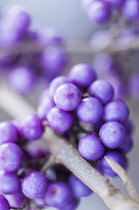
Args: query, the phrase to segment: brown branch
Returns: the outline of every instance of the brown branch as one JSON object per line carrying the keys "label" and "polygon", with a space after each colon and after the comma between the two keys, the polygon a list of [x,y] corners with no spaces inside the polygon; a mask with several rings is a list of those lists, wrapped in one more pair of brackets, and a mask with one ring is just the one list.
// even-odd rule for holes
{"label": "brown branch", "polygon": [[[56,161],[57,163],[61,163],[64,165],[84,183],[98,195],[103,201],[108,208],[112,210],[139,210],[139,205],[135,202],[132,201],[125,196],[122,191],[121,191],[113,185],[110,183],[109,179],[108,179],[104,177],[93,168],[87,161],[82,158],[74,147],[68,143],[63,139],[57,136],[48,126],[44,134],[44,138],[49,146],[53,155],[56,157]],[[26,115],[35,112],[33,108],[26,102],[25,103],[23,98],[18,96],[10,90],[9,90],[1,85],[0,89],[0,105],[4,110],[8,112],[8,106],[9,108],[11,103],[13,105],[12,110],[10,107],[9,112],[10,115],[11,113],[13,117],[23,117],[23,115]],[[5,100],[5,97],[6,97],[7,100]],[[4,98],[5,93],[6,95]],[[9,106],[6,105],[7,103]],[[18,101],[21,100],[20,102]],[[5,102],[5,106],[4,105]]]}
{"label": "brown branch", "polygon": [[114,161],[107,158],[105,158],[108,164],[109,164],[113,171],[115,171],[119,176],[122,179],[123,183],[123,184],[127,190],[129,197],[134,201],[138,203],[139,203],[139,197],[133,184],[129,177],[127,175],[125,170],[118,164]]}

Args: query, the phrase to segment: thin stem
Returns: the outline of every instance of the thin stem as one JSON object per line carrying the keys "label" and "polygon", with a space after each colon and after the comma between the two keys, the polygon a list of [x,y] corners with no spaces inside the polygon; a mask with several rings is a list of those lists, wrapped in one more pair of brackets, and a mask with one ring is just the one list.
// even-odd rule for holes
{"label": "thin stem", "polygon": [[[84,183],[98,195],[103,201],[108,208],[112,210],[139,210],[139,205],[126,197],[121,190],[115,187],[115,186],[110,183],[109,179],[108,179],[104,177],[96,170],[85,160],[80,156],[76,149],[65,140],[56,135],[48,126],[43,137],[44,139],[47,143],[50,149],[52,154],[56,157],[56,162],[64,165]],[[9,107],[9,113],[14,117],[23,117],[23,115],[30,114],[29,112],[33,113],[34,112],[34,108],[32,108],[26,101],[25,103],[23,97],[19,103],[19,98],[14,96],[16,95],[6,88],[7,92],[1,84],[0,91],[0,96],[4,96],[2,95],[3,90],[6,95],[6,97],[0,98],[0,103],[2,99],[3,100],[2,107],[4,109],[8,112],[8,107],[6,104],[13,104],[13,113]],[[20,116],[17,116],[17,112],[18,114]],[[5,107],[3,104],[5,103]],[[115,203],[116,201],[116,205],[114,205]],[[6,98],[7,100],[4,99]],[[1,102],[0,105],[1,107]]]}
{"label": "thin stem", "polygon": [[127,190],[128,193],[130,198],[134,201],[139,203],[139,197],[133,184],[129,177],[127,175],[125,170],[118,164],[114,161],[107,158],[105,158],[108,164],[109,164],[113,171],[115,171],[119,176],[122,179],[123,183],[123,184]]}

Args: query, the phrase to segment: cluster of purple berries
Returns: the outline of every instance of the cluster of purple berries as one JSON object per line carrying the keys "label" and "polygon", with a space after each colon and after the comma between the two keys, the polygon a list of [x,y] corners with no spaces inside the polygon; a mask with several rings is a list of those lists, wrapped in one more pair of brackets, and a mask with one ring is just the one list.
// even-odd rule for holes
{"label": "cluster of purple berries", "polygon": [[41,83],[46,86],[52,79],[61,74],[65,67],[67,63],[67,55],[64,50],[64,42],[62,38],[54,29],[46,28],[41,29],[37,31],[33,31],[31,28],[31,19],[28,13],[22,9],[16,6],[9,9],[5,15],[1,18],[0,25],[0,46],[4,53],[1,53],[0,60],[0,74],[2,74],[8,82],[12,88],[21,94],[26,94],[30,91],[35,87],[36,83]]}
{"label": "cluster of purple berries", "polygon": [[0,184],[0,208],[7,210],[11,207],[18,208],[24,208],[27,202],[33,202],[32,209],[37,209],[49,206],[62,210],[72,210],[77,208],[80,198],[88,196],[93,192],[67,169],[61,165],[55,165],[51,166],[42,174],[42,168],[49,157],[50,153],[46,145],[42,145],[37,141],[42,135],[45,129],[45,125],[49,126],[59,135],[65,137],[77,147],[81,156],[87,160],[101,173],[105,176],[115,176],[117,175],[106,162],[105,157],[112,159],[126,169],[127,167],[127,160],[124,154],[131,150],[133,142],[130,136],[133,128],[131,120],[128,119],[129,115],[129,110],[125,103],[120,99],[115,98],[113,87],[109,83],[104,80],[98,79],[96,74],[93,68],[87,64],[82,63],[75,66],[70,70],[69,77],[61,76],[54,79],[50,84],[49,89],[43,92],[40,98],[38,109],[38,115],[30,115],[23,119],[18,121],[0,123]]}
{"label": "cluster of purple berries", "polygon": [[[131,69],[128,69],[126,65],[125,68],[123,64],[121,67],[120,58],[121,60],[120,56],[113,56],[106,53],[100,53],[96,55],[93,60],[93,65],[97,70],[98,75],[102,78],[110,83],[111,83],[114,88],[115,92],[115,96],[122,98],[124,97],[128,97],[134,100],[139,100],[139,73],[136,71],[131,71]],[[130,66],[131,65],[133,66],[132,62],[132,58]],[[122,65],[124,62],[123,60],[123,62]]]}
{"label": "cluster of purple berries", "polygon": [[128,21],[135,21],[139,19],[139,1],[137,0],[83,0],[83,6],[91,20],[96,22],[97,23],[101,24],[106,22],[111,19],[111,17],[116,15],[120,13],[124,19],[125,18]]}

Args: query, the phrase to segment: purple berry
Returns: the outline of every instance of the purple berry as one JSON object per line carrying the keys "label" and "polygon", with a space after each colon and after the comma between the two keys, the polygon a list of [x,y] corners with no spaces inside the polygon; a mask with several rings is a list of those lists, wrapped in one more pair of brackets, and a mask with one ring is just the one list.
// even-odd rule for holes
{"label": "purple berry", "polygon": [[121,123],[124,123],[127,119],[129,115],[129,110],[125,103],[123,102],[125,101],[119,100],[114,100],[110,102],[104,107],[104,120],[106,121],[110,121],[112,120],[117,121]]}
{"label": "purple berry", "polygon": [[2,195],[0,195],[0,209],[3,210],[10,210],[10,207],[8,202],[6,198]]}
{"label": "purple berry", "polygon": [[54,101],[56,105],[59,109],[61,109],[65,111],[71,111],[77,108],[81,100],[81,93],[77,86],[76,86],[72,84],[69,83],[59,86],[55,92],[54,97]]}
{"label": "purple berry", "polygon": [[79,87],[87,88],[96,78],[96,74],[93,68],[87,64],[83,63],[79,64],[73,67],[70,72],[69,76],[73,84],[77,85]]}
{"label": "purple berry", "polygon": [[61,46],[63,45],[63,41],[62,37],[53,29],[51,28],[44,28],[42,29],[37,33],[36,40],[38,44],[44,46],[44,45],[47,46]]}
{"label": "purple berry", "polygon": [[10,72],[9,79],[10,84],[13,89],[17,92],[21,94],[25,94],[29,92],[34,86],[36,82],[36,75],[34,73],[32,68],[25,66],[20,66],[16,68]]}
{"label": "purple berry", "polygon": [[67,63],[67,55],[62,48],[56,47],[48,47],[42,54],[41,59],[40,57],[40,61],[42,68],[42,72],[43,70],[44,75],[46,75],[48,80],[50,81],[60,74],[61,74],[65,67]]}
{"label": "purple berry", "polygon": [[79,119],[80,120],[87,123],[94,123],[98,122],[101,118],[103,114],[103,107],[100,101],[97,99],[93,97],[87,97],[89,98],[84,98],[79,105],[77,109],[77,115]]}
{"label": "purple berry", "polygon": [[58,77],[53,80],[52,81],[49,86],[49,93],[51,97],[53,97],[55,92],[58,87],[62,85],[67,83],[71,83],[70,79],[68,77],[64,76],[60,76]]}
{"label": "purple berry", "polygon": [[81,137],[78,147],[78,150],[82,157],[86,158],[84,159],[95,161],[99,159],[103,156],[104,152],[104,147],[102,143],[100,142],[99,138],[94,135],[90,134],[87,134],[89,135],[85,135],[82,139]]}
{"label": "purple berry", "polygon": [[71,113],[67,112],[57,108],[58,107],[53,107],[55,108],[52,108],[49,112],[47,116],[47,119],[48,123],[50,126],[51,127],[58,132],[64,132],[68,130],[72,127],[73,123],[73,118]]}
{"label": "purple berry", "polygon": [[1,171],[0,174],[0,183],[3,183],[0,186],[0,192],[4,194],[12,194],[17,193],[20,189],[20,181],[16,174],[17,173],[11,172],[7,172]]}
{"label": "purple berry", "polygon": [[123,8],[123,14],[126,18],[130,20],[134,20],[139,19],[139,1],[137,0],[126,0]]}
{"label": "purple berry", "polygon": [[13,143],[7,143],[0,146],[0,169],[8,172],[17,171],[15,170],[19,169],[22,163],[22,158],[23,154],[20,148],[20,147]]}
{"label": "purple berry", "polygon": [[108,81],[100,80],[101,79],[97,80],[91,84],[89,88],[89,92],[97,98],[104,104],[105,104],[112,100],[114,95],[114,90],[110,83],[106,82]]}
{"label": "purple berry", "polygon": [[124,5],[122,4],[124,4],[126,0],[105,0],[108,1],[112,6],[116,7],[120,7]]}
{"label": "purple berry", "polygon": [[80,180],[75,176],[72,174],[71,176],[70,174],[69,180],[69,184],[73,194],[75,198],[79,198],[77,199],[88,196],[92,194],[92,190],[89,188]]}
{"label": "purple berry", "polygon": [[124,153],[127,153],[132,149],[133,145],[133,139],[129,136],[127,135],[124,142],[120,145],[119,149]]}
{"label": "purple berry", "polygon": [[124,168],[125,169],[127,169],[127,160],[123,154],[117,150],[111,150],[113,151],[108,151],[105,155],[100,161],[99,159],[98,166],[98,167],[100,171],[103,175],[113,177],[118,175],[111,169],[111,168],[106,161],[105,158],[106,157],[114,161]]}
{"label": "purple berry", "polygon": [[105,22],[108,21],[111,15],[111,6],[108,1],[95,0],[94,2],[93,0],[87,9],[87,12],[91,20],[95,21],[95,22],[100,24]]}
{"label": "purple berry", "polygon": [[23,137],[29,140],[36,140],[41,137],[44,131],[44,128],[41,120],[37,115],[33,114],[34,115],[30,115],[26,117],[21,121],[20,128],[20,132]]}
{"label": "purple berry", "polygon": [[17,141],[18,137],[18,131],[16,127],[10,122],[1,122],[0,125],[0,144],[11,142],[13,142],[13,143]]}
{"label": "purple berry", "polygon": [[29,174],[23,179],[22,184],[22,190],[24,194],[27,198],[34,199],[40,198],[43,197],[46,192],[46,191],[48,187],[48,181],[46,177],[42,174],[38,172],[33,172]]}
{"label": "purple berry", "polygon": [[5,195],[5,196],[8,201],[10,205],[11,206],[15,208],[22,208],[24,205],[26,201],[26,198],[20,189],[20,192],[13,194],[9,195]]}
{"label": "purple berry", "polygon": [[132,134],[134,130],[134,126],[133,122],[129,119],[124,123],[124,126],[128,135],[131,135]]}
{"label": "purple berry", "polygon": [[53,99],[51,97],[47,96],[46,97],[42,99],[38,107],[37,111],[39,116],[42,120],[46,120],[47,119],[47,115],[48,113],[54,106],[55,105]]}
{"label": "purple berry", "polygon": [[61,209],[68,205],[68,203],[72,201],[72,194],[70,189],[68,185],[64,183],[60,182],[57,182],[50,184],[46,193],[45,197],[46,203],[50,206],[55,207]]}
{"label": "purple berry", "polygon": [[139,100],[139,73],[135,72],[137,73],[134,73],[129,77],[127,86],[128,90],[128,92],[131,98],[135,100]]}
{"label": "purple berry", "polygon": [[99,133],[100,137],[101,140],[104,145],[109,148],[114,149],[119,147],[124,141],[126,136],[126,132],[125,127],[120,123],[115,121],[111,121],[109,122],[108,122],[103,125],[102,126]]}

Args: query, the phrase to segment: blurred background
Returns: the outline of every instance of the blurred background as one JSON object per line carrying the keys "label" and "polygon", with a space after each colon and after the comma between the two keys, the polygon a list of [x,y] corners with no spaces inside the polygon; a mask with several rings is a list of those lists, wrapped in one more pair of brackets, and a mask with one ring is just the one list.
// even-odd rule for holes
{"label": "blurred background", "polygon": [[[44,27],[50,27],[54,28],[67,40],[89,40],[94,32],[105,27],[99,26],[91,21],[87,16],[83,10],[81,6],[81,0],[72,1],[70,0],[52,0],[48,1],[48,0],[43,1],[33,0],[15,0],[11,1],[7,0],[0,0],[0,10],[1,14],[9,7],[16,4],[22,7],[31,15],[32,21],[32,26],[31,24],[32,29],[36,29]],[[134,141],[135,145],[132,151],[128,154],[130,163],[128,173],[129,176],[132,180],[139,194],[139,166],[138,164],[139,156],[138,152],[139,148],[139,128],[138,130],[139,122],[139,102],[126,98],[127,103],[131,111],[131,118],[135,124],[136,128],[134,134]],[[107,209],[97,195],[94,194],[86,198],[82,199],[81,203],[78,208],[78,210],[103,210]],[[81,62],[84,63],[88,63],[92,65],[93,54],[70,54],[70,63],[67,71],[74,65]],[[30,97],[29,95],[28,98],[32,103],[36,104],[40,89],[39,89],[33,91]],[[7,114],[0,110],[0,116],[1,120],[6,120],[11,118]],[[121,188],[121,182],[118,178],[114,178],[112,181]]]}

